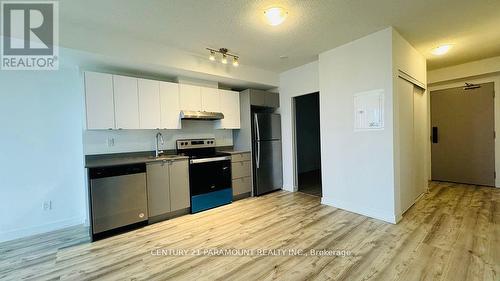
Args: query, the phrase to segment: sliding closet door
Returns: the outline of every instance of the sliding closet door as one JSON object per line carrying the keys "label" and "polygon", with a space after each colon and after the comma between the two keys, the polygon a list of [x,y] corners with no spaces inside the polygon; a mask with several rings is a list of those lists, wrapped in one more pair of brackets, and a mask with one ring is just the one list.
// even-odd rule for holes
{"label": "sliding closet door", "polygon": [[413,93],[413,112],[414,146],[413,152],[414,156],[414,165],[413,169],[414,173],[414,186],[415,190],[414,195],[415,199],[427,190],[428,183],[428,177],[427,173],[428,167],[428,157],[430,142],[430,136],[428,128],[428,106],[427,97],[425,94],[424,90],[418,87],[414,86]]}
{"label": "sliding closet door", "polygon": [[427,143],[429,140],[427,136],[427,103],[424,91],[413,84],[403,79],[399,78],[397,92],[398,97],[399,160],[400,180],[399,178],[401,211],[404,212],[414,204],[416,200],[426,189],[426,163]]}
{"label": "sliding closet door", "polygon": [[399,78],[397,95],[399,115],[398,119],[399,125],[399,150],[400,188],[400,195],[401,211],[404,212],[413,204],[415,195],[414,194],[414,180],[413,167],[414,159],[413,146],[414,142],[413,115],[413,85],[405,80]]}

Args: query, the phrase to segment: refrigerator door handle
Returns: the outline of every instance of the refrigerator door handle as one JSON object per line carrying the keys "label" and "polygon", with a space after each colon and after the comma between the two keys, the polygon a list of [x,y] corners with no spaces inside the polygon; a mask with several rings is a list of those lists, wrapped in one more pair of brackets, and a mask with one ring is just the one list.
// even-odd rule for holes
{"label": "refrigerator door handle", "polygon": [[257,169],[259,169],[260,163],[260,141],[257,141],[257,158],[256,165]]}
{"label": "refrigerator door handle", "polygon": [[258,141],[260,141],[260,131],[258,119],[257,114],[254,115],[254,120],[256,135],[257,138],[255,139]]}
{"label": "refrigerator door handle", "polygon": [[258,120],[258,118],[256,114],[254,114],[254,123],[255,129],[257,150],[256,153],[256,168],[258,169],[260,165],[260,134],[259,129],[260,131]]}

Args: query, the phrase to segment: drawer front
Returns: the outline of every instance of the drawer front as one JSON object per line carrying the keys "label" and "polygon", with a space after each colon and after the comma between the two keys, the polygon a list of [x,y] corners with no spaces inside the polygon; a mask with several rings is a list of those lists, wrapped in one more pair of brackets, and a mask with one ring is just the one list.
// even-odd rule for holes
{"label": "drawer front", "polygon": [[232,179],[235,179],[245,177],[249,177],[251,174],[251,168],[250,161],[246,161],[242,162],[233,162],[232,165]]}
{"label": "drawer front", "polygon": [[250,153],[242,153],[238,154],[234,154],[230,157],[232,157],[232,162],[239,162],[246,161],[250,161],[251,157]]}
{"label": "drawer front", "polygon": [[243,178],[235,179],[232,181],[233,187],[233,196],[235,196],[237,195],[251,192],[252,184],[252,182],[251,177],[245,177]]}

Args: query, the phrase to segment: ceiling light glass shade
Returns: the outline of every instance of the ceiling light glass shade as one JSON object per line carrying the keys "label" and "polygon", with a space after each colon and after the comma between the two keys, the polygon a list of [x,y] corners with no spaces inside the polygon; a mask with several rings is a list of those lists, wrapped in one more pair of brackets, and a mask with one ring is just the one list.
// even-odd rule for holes
{"label": "ceiling light glass shade", "polygon": [[209,56],[209,60],[211,61],[215,61],[216,60],[215,53],[214,51],[211,51]]}
{"label": "ceiling light glass shade", "polygon": [[452,44],[444,44],[446,45],[441,45],[433,49],[432,49],[431,53],[438,56],[446,54],[453,46]]}
{"label": "ceiling light glass shade", "polygon": [[234,67],[238,67],[239,66],[239,62],[237,57],[234,57],[233,60],[233,65]]}
{"label": "ceiling light glass shade", "polygon": [[221,63],[226,64],[228,63],[227,58],[227,57],[224,53],[221,60]]}
{"label": "ceiling light glass shade", "polygon": [[289,13],[282,8],[278,7],[273,7],[264,11],[265,16],[267,21],[271,26],[275,26],[279,25],[284,22],[288,14]]}

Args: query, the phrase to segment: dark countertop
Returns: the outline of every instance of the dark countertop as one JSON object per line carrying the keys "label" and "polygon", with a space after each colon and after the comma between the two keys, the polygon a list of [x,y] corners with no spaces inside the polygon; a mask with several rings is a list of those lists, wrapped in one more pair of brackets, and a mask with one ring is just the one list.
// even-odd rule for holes
{"label": "dark countertop", "polygon": [[234,146],[219,146],[221,147],[217,147],[217,151],[226,153],[233,154],[249,153],[252,151],[248,150],[236,150],[232,147]]}
{"label": "dark countertop", "polygon": [[238,150],[218,150],[221,152],[232,154],[250,153],[252,151],[240,150],[242,151]]}
{"label": "dark countertop", "polygon": [[[154,157],[155,152],[153,151],[118,153],[109,154],[89,155],[85,156],[85,168],[89,168],[104,167],[124,165],[130,164],[147,163],[155,162],[160,161],[171,160],[188,159],[188,157],[186,156],[177,155],[175,150],[166,150],[164,155],[157,158]],[[226,146],[222,147],[217,147],[217,151],[223,152],[232,154],[248,153],[252,151],[239,150],[235,150],[230,146]]]}
{"label": "dark countertop", "polygon": [[87,155],[85,161],[85,168],[89,168],[104,167],[124,165],[130,164],[147,163],[161,161],[188,159],[187,156],[176,155],[173,151],[168,151],[163,155],[157,158],[154,155],[154,151],[146,151],[144,152],[120,153],[111,154],[91,155]]}

